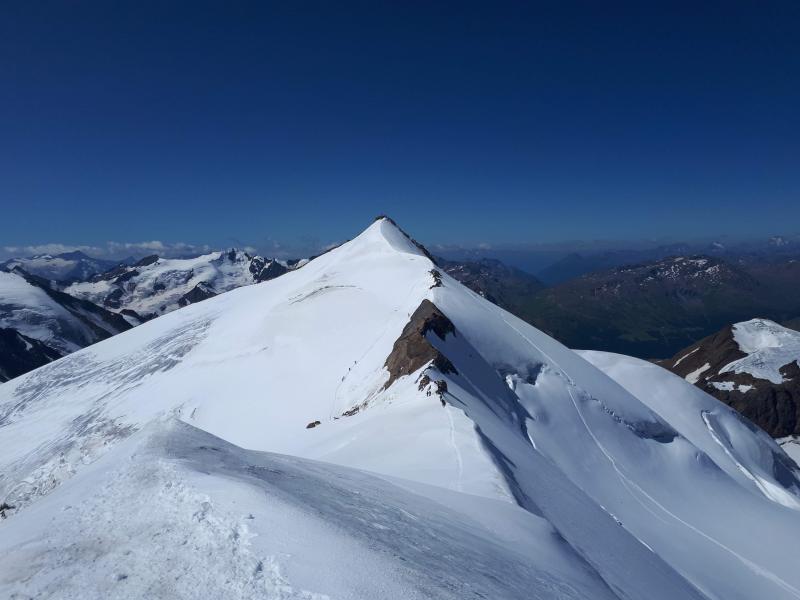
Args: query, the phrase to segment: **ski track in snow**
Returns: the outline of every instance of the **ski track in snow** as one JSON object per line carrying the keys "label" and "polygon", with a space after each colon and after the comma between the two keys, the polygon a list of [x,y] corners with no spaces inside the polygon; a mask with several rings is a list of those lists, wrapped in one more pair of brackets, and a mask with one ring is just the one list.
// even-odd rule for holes
{"label": "ski track in snow", "polygon": [[448,405],[444,407],[449,422],[450,432],[450,441],[456,459],[457,469],[456,489],[463,492],[463,477],[464,469],[462,456],[457,444],[455,432],[455,425],[453,417],[450,411],[455,409]]}

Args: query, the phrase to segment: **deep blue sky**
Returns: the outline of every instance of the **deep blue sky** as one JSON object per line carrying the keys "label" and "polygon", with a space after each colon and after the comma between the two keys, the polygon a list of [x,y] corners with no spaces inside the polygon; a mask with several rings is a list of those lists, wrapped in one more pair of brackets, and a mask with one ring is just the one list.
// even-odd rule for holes
{"label": "deep blue sky", "polygon": [[332,241],[355,235],[376,213],[389,212],[416,237],[430,242],[512,242],[773,233],[797,230],[800,180],[800,2],[533,3],[331,2],[63,2],[5,3],[0,28],[0,246],[44,243],[97,244],[107,241],[160,240],[218,244],[234,239],[261,245],[266,239]]}

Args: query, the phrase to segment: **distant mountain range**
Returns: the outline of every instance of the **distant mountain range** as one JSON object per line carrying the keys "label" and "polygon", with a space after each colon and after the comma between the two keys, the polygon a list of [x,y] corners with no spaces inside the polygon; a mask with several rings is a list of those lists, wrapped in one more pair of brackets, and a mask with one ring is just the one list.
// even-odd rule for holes
{"label": "distant mountain range", "polygon": [[[436,259],[441,269],[476,292],[560,340],[569,347],[613,351],[644,358],[663,358],[729,324],[759,316],[782,322],[800,317],[800,264],[793,239],[777,238],[734,255],[723,244],[710,244],[705,248],[717,254],[675,256],[591,272],[548,287],[537,277],[493,259],[458,260]],[[235,249],[182,259],[167,259],[156,256],[116,264],[100,274],[91,271],[108,264],[79,253],[8,260],[5,268],[35,267],[47,286],[122,316],[133,326],[176,309],[242,286],[272,279],[305,264],[305,260],[285,261],[265,258]],[[588,268],[593,259],[605,263],[623,259],[620,253],[609,253],[586,260],[576,255],[561,261],[562,276]],[[70,275],[68,280],[55,280],[52,275]],[[47,358],[44,354],[30,364],[41,364]]]}
{"label": "distant mountain range", "polygon": [[63,287],[65,293],[90,301],[126,316],[134,325],[176,309],[242,286],[267,281],[303,265],[306,261],[283,261],[261,257],[236,249],[223,252],[215,252],[187,259],[165,259],[155,255],[146,257],[131,265],[124,265],[81,281],[77,281]]}
{"label": "distant mountain range", "polygon": [[672,355],[680,349],[728,324],[758,316],[783,321],[800,316],[800,262],[792,258],[763,258],[751,257],[733,262],[710,255],[672,257],[635,265],[619,267],[584,275],[516,301],[511,311],[571,347],[619,352],[645,358],[659,358]]}
{"label": "distant mountain range", "polygon": [[[272,279],[305,264],[305,260],[283,261],[268,259],[233,249],[186,259],[164,259],[152,255],[130,264],[110,263],[93,259],[81,253],[53,256],[48,255],[6,261],[0,272],[0,383],[158,316],[236,288]],[[111,269],[97,274],[94,269],[110,265]],[[30,273],[20,265],[35,269],[39,274]]]}
{"label": "distant mountain range", "polygon": [[474,261],[450,261],[437,257],[436,262],[443,270],[469,288],[478,293],[490,301],[517,314],[526,299],[540,292],[545,286],[538,278],[523,271],[509,266],[495,259],[481,259]]}

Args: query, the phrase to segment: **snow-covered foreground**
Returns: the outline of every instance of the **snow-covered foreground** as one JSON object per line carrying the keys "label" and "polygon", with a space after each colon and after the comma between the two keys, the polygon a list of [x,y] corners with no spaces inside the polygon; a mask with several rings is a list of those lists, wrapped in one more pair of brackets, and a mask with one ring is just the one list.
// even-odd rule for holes
{"label": "snow-covered foreground", "polygon": [[186,424],[169,421],[148,425],[44,499],[3,524],[0,553],[4,558],[0,586],[1,597],[120,598],[166,597],[173,598],[586,598],[609,599],[616,597],[544,520],[509,504],[423,486],[391,482],[360,471],[274,454],[245,451]]}
{"label": "snow-covered foreground", "polygon": [[[273,281],[235,290],[162,317],[0,386],[0,500],[16,506],[0,524],[2,554],[16,558],[0,562],[0,580],[9,589],[34,590],[68,598],[69,589],[83,589],[83,597],[286,597],[321,594],[336,598],[414,597],[715,599],[800,598],[800,576],[793,553],[800,524],[798,469],[768,437],[746,425],[730,409],[656,366],[607,356],[591,363],[436,270],[427,255],[389,221],[383,218],[356,239]],[[73,546],[34,541],[56,529]],[[118,547],[134,559],[121,573]],[[157,564],[142,558],[155,554],[169,557]],[[167,571],[186,575],[167,581]]]}

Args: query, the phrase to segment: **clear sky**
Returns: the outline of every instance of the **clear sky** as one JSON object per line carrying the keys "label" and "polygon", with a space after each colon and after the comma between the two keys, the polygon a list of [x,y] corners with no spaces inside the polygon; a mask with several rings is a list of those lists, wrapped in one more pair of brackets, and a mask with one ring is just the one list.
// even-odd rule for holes
{"label": "clear sky", "polygon": [[781,233],[798,230],[800,190],[800,2],[479,2],[86,2],[5,2],[0,24],[0,246],[53,243],[78,244],[156,240],[202,244],[265,244],[267,240],[339,240],[356,234],[378,213],[388,213],[422,241],[449,243],[512,242]]}

